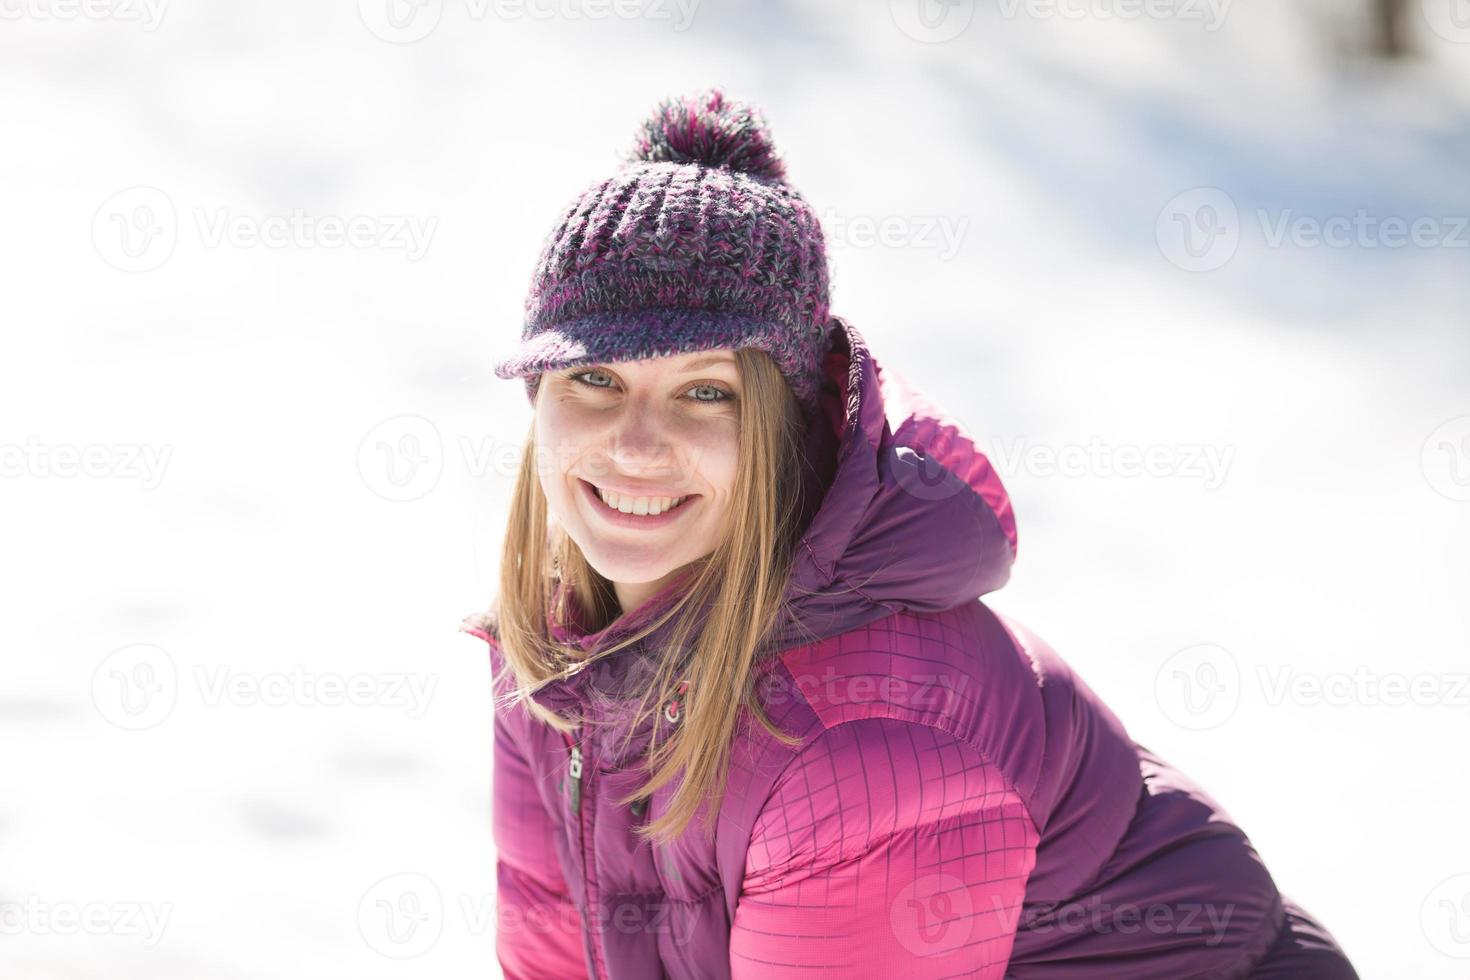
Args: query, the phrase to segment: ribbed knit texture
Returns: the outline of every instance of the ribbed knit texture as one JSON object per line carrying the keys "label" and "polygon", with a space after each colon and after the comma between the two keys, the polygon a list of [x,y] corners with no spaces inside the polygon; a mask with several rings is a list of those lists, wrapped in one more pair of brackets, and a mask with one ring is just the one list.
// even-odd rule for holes
{"label": "ribbed knit texture", "polygon": [[768,351],[803,406],[815,406],[831,332],[829,275],[822,228],[810,205],[786,182],[785,169],[758,111],[713,88],[695,95],[662,101],[638,129],[625,161],[610,178],[593,183],[567,205],[542,246],[525,306],[520,348],[494,368],[500,378],[525,377],[527,395],[534,404],[541,372],[575,366],[727,348],[753,347]]}

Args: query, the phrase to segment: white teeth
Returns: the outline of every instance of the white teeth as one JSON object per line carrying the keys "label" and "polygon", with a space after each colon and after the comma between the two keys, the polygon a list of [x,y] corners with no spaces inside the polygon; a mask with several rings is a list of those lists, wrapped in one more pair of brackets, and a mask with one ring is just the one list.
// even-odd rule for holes
{"label": "white teeth", "polygon": [[667,497],[634,497],[624,496],[597,487],[598,494],[607,505],[623,513],[644,516],[655,516],[672,509],[688,498],[682,496],[673,498]]}

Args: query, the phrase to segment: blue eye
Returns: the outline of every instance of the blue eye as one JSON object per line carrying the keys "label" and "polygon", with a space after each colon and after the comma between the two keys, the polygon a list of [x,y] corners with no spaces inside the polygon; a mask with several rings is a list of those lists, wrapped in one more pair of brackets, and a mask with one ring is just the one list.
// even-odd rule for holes
{"label": "blue eye", "polygon": [[716,404],[730,400],[734,397],[721,388],[712,384],[699,384],[690,389],[691,393],[702,389],[714,393],[715,397],[703,398],[695,397],[694,401],[710,404]]}
{"label": "blue eye", "polygon": [[605,372],[598,369],[590,369],[573,373],[569,375],[570,379],[588,387],[606,390],[610,385],[594,384],[585,380],[586,377],[592,375],[599,375],[610,378]]}

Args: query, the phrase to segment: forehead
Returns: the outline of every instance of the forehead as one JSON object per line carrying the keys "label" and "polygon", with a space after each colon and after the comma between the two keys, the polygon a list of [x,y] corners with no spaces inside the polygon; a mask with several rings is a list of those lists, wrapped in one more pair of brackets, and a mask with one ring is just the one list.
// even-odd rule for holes
{"label": "forehead", "polygon": [[657,373],[673,372],[681,373],[723,366],[734,368],[737,364],[733,349],[723,348],[680,354],[620,361],[604,362],[622,371]]}

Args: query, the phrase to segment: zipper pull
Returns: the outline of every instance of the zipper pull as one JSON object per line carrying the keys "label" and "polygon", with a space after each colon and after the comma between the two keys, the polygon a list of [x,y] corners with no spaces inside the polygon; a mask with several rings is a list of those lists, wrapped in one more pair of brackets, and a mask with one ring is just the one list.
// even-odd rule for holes
{"label": "zipper pull", "polygon": [[582,754],[579,747],[574,744],[571,748],[571,756],[569,770],[571,778],[571,798],[572,808],[575,810],[580,808],[582,765]]}
{"label": "zipper pull", "polygon": [[572,733],[563,731],[562,736],[568,747],[570,756],[570,761],[568,773],[571,778],[570,795],[573,808],[577,810],[580,806],[582,766],[583,759],[581,751]]}

